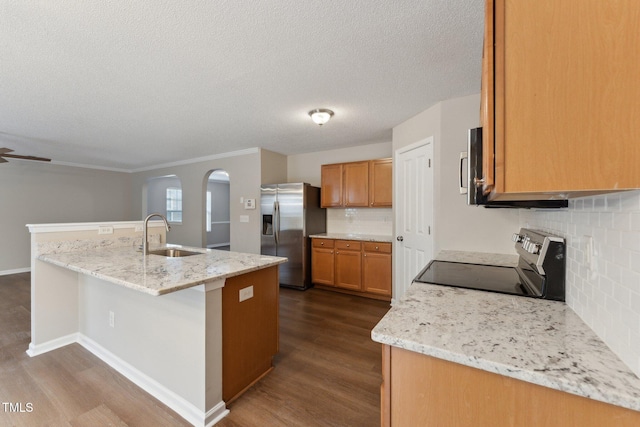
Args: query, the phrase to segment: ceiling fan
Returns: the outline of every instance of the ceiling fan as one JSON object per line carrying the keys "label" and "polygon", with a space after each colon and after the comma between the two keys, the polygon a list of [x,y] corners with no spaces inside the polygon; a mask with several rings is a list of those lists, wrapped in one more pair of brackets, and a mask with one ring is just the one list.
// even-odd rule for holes
{"label": "ceiling fan", "polygon": [[13,152],[13,150],[6,148],[0,148],[0,163],[8,162],[7,158],[12,158],[28,160],[39,161],[50,162],[51,159],[41,157],[31,156],[27,156],[12,154],[7,154]]}

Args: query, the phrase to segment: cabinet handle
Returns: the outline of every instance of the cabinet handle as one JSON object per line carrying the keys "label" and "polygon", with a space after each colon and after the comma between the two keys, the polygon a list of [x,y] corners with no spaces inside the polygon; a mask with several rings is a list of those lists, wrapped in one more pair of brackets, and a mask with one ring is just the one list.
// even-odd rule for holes
{"label": "cabinet handle", "polygon": [[366,255],[368,254],[363,254],[364,257],[368,256]]}
{"label": "cabinet handle", "polygon": [[350,244],[345,245],[348,247],[350,247]]}
{"label": "cabinet handle", "polygon": [[379,247],[377,246],[375,246],[375,250],[379,250]]}
{"label": "cabinet handle", "polygon": [[321,242],[321,246],[324,246],[324,242]]}
{"label": "cabinet handle", "polygon": [[339,251],[336,251],[336,254],[339,254]]}

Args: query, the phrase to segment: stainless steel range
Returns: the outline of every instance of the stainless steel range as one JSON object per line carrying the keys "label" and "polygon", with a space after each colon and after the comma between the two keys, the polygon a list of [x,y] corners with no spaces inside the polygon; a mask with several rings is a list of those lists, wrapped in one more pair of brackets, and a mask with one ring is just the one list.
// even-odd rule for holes
{"label": "stainless steel range", "polygon": [[538,298],[561,301],[565,301],[565,242],[563,238],[540,231],[523,228],[519,232],[513,235],[516,250],[519,256],[518,265],[514,267],[476,264],[433,260],[415,277],[414,282],[418,282],[482,290]]}

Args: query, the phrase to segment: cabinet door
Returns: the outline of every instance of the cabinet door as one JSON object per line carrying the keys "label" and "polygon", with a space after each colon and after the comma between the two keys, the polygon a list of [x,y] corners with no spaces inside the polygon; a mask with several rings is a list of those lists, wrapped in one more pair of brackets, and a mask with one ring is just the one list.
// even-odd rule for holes
{"label": "cabinet door", "polygon": [[335,286],[346,289],[355,290],[361,290],[361,276],[362,272],[361,259],[361,252],[359,251],[336,249],[335,256]]}
{"label": "cabinet door", "polygon": [[314,247],[312,250],[312,283],[334,286],[334,250],[331,248],[324,248]]}
{"label": "cabinet door", "polygon": [[343,169],[342,164],[321,165],[321,207],[339,207],[343,205]]}
{"label": "cabinet door", "polygon": [[483,162],[482,166],[483,174],[483,193],[488,194],[494,187],[494,130],[495,126],[494,117],[494,97],[495,93],[494,80],[494,0],[485,0],[485,22],[481,82],[481,107],[480,109],[481,121],[483,128],[482,132],[483,150]]}
{"label": "cabinet door", "polygon": [[344,207],[367,207],[369,202],[369,193],[368,189],[369,185],[369,161],[343,163],[344,175]]}
{"label": "cabinet door", "polygon": [[392,159],[389,158],[370,161],[369,168],[369,205],[372,207],[388,207],[392,206]]}
{"label": "cabinet door", "polygon": [[391,296],[392,292],[392,283],[391,279],[392,259],[390,253],[378,252],[363,252],[363,281],[362,285],[364,291],[386,296]]}
{"label": "cabinet door", "polygon": [[584,194],[640,188],[640,145],[636,140],[640,130],[640,86],[637,81],[640,64],[637,23],[640,18],[640,2],[636,0],[604,1],[566,0],[554,2],[494,0],[494,108],[495,112],[494,129],[495,161],[495,193],[492,198],[498,200],[520,195],[532,198],[549,198],[558,193],[577,196]]}

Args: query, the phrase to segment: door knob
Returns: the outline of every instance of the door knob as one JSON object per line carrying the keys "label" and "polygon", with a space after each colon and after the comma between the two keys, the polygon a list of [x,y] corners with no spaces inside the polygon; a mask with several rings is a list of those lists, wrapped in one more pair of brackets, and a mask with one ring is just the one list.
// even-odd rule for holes
{"label": "door knob", "polygon": [[404,240],[403,237],[404,236],[398,236],[397,239],[397,241],[402,242]]}

